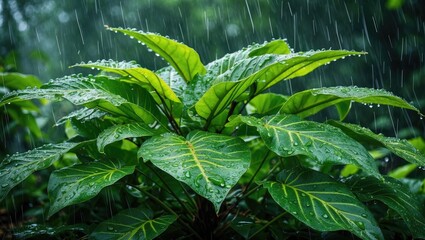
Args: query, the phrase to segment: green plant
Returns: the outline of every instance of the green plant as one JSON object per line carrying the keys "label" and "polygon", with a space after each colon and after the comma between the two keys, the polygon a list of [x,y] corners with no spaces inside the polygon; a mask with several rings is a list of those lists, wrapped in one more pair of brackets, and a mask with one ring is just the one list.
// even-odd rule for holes
{"label": "green plant", "polygon": [[[57,122],[67,123],[70,139],[62,143],[45,145],[25,153],[18,153],[7,158],[0,164],[0,195],[3,199],[11,189],[35,171],[49,167],[56,162],[56,168],[51,173],[47,189],[51,203],[46,210],[48,218],[56,218],[61,223],[69,224],[68,228],[52,223],[16,232],[18,237],[26,237],[41,233],[55,236],[66,231],[82,232],[95,239],[151,239],[159,236],[165,239],[177,236],[202,239],[223,238],[269,238],[284,239],[293,236],[338,238],[349,233],[363,239],[382,239],[386,236],[404,236],[425,237],[425,219],[423,206],[423,190],[414,192],[406,185],[392,177],[380,174],[377,166],[380,161],[374,159],[368,151],[384,148],[414,165],[412,169],[425,165],[425,156],[408,141],[385,137],[360,126],[343,122],[354,102],[399,107],[419,112],[414,106],[386,91],[349,86],[310,89],[287,96],[267,91],[274,85],[282,81],[306,75],[318,67],[341,58],[366,53],[341,50],[325,50],[294,53],[283,39],[253,45],[225,56],[204,66],[197,53],[186,45],[156,34],[127,29],[107,28],[125,34],[145,45],[171,65],[155,72],[141,67],[133,62],[118,62],[110,60],[82,63],[75,66],[101,70],[100,74],[84,76],[79,74],[53,80],[36,89],[25,89],[6,94],[1,101],[0,105],[38,98],[54,100],[67,100],[82,107]],[[328,107],[336,107],[339,120],[329,120],[324,123],[305,119]],[[58,164],[65,154],[70,165]],[[71,225],[63,216],[73,216],[74,221]]]}

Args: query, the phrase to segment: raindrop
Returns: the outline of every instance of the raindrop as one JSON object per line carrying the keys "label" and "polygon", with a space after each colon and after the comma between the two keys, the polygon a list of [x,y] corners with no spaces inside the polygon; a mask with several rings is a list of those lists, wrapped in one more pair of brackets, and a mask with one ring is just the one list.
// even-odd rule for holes
{"label": "raindrop", "polygon": [[191,177],[191,174],[188,170],[185,174],[186,177],[189,178]]}
{"label": "raindrop", "polygon": [[107,227],[107,230],[110,231],[114,231],[114,228],[112,227]]}
{"label": "raindrop", "polygon": [[323,218],[328,219],[330,217],[326,214],[323,214],[322,216]]}
{"label": "raindrop", "polygon": [[355,222],[355,223],[361,230],[365,230],[365,226],[364,223],[359,221],[360,222]]}
{"label": "raindrop", "polygon": [[9,184],[5,183],[7,184],[2,184],[1,186],[2,188],[6,188]]}

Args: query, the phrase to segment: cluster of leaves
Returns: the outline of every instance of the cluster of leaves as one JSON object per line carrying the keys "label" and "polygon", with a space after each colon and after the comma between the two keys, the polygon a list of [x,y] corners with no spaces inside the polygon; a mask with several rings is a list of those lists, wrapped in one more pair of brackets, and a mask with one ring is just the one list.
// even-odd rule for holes
{"label": "cluster of leaves", "polygon": [[[348,56],[365,54],[361,52],[338,50],[324,50],[294,53],[283,39],[250,46],[216,60],[204,66],[194,50],[183,44],[157,34],[128,29],[107,27],[110,31],[120,32],[145,45],[171,65],[157,71],[146,69],[133,62],[118,62],[110,60],[82,63],[75,66],[102,70],[98,75],[73,75],[50,81],[39,88],[23,89],[6,94],[1,100],[0,105],[42,98],[56,101],[65,99],[81,108],[59,120],[57,124],[68,123],[70,139],[63,143],[45,145],[28,152],[15,154],[3,160],[0,165],[0,197],[4,198],[10,190],[34,172],[62,161],[65,154],[72,164],[58,167],[51,173],[47,188],[50,204],[46,211],[50,219],[73,206],[93,203],[98,196],[110,192],[109,198],[125,200],[110,202],[119,212],[109,219],[99,219],[92,210],[85,214],[84,225],[55,228],[39,227],[45,234],[54,235],[64,231],[80,231],[95,239],[150,239],[160,236],[164,237],[187,236],[192,238],[207,239],[233,236],[237,238],[269,237],[284,239],[293,236],[340,237],[348,233],[363,239],[383,239],[385,234],[391,237],[398,235],[425,237],[425,224],[423,190],[413,190],[393,177],[380,174],[376,161],[368,150],[383,148],[413,164],[411,169],[425,165],[425,156],[408,141],[385,137],[360,126],[343,122],[354,103],[385,105],[408,109],[419,112],[414,106],[386,91],[351,86],[310,89],[287,96],[267,91],[279,82],[306,75],[318,67]],[[329,107],[335,107],[340,119],[320,122],[305,119]],[[41,233],[33,228],[17,234],[22,237]],[[388,222],[401,223],[407,229],[399,230]]]}

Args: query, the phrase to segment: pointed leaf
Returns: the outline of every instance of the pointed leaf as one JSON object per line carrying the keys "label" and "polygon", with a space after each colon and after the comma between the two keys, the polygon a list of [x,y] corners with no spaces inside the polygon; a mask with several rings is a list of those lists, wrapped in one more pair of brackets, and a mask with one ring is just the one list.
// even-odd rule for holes
{"label": "pointed leaf", "polygon": [[291,50],[286,40],[281,39],[277,39],[270,42],[267,42],[262,46],[253,50],[249,53],[249,57],[257,56],[267,54],[287,54],[291,53]]}
{"label": "pointed leaf", "polygon": [[213,203],[218,213],[220,206],[230,189],[235,185],[242,175],[249,167],[251,155],[248,147],[241,139],[207,132],[197,131],[193,131],[188,134],[186,139],[175,134],[167,133],[160,136],[155,136],[145,142],[140,149],[138,155],[146,161],[150,160],[157,167],[166,172],[178,180],[183,182],[190,186],[193,190]]}
{"label": "pointed leaf", "polygon": [[131,123],[123,125],[116,125],[109,128],[100,133],[97,139],[97,145],[99,152],[103,153],[106,145],[128,138],[142,137],[147,136],[152,136],[157,135],[163,132],[159,131],[160,130],[150,128],[148,125],[140,123]]}
{"label": "pointed leaf", "polygon": [[92,239],[107,240],[126,240],[130,239],[139,240],[149,240],[157,237],[169,227],[177,218],[175,215],[165,215],[155,218],[154,218],[151,210],[143,207],[139,207],[122,211],[110,219],[99,224],[95,229],[90,236]]}
{"label": "pointed leaf", "polygon": [[24,180],[34,172],[49,167],[63,155],[78,145],[78,143],[63,142],[65,143],[55,144],[56,145],[48,144],[24,153],[18,153],[4,159],[0,164],[0,201],[4,199],[9,191],[15,186]]}
{"label": "pointed leaf", "polygon": [[419,110],[399,97],[398,97],[387,91],[367,88],[361,88],[353,86],[347,87],[335,87],[312,89],[296,93],[289,98],[281,108],[280,112],[285,113],[296,114],[303,118],[314,114],[325,108],[336,105],[335,104],[347,101],[352,101],[367,104],[387,105],[397,107],[409,109],[417,112],[420,114]]}
{"label": "pointed leaf", "polygon": [[241,120],[248,125],[256,127],[268,148],[283,157],[299,155],[304,155],[319,162],[321,164],[328,162],[339,164],[353,164],[361,168],[368,173],[379,178],[380,176],[374,160],[363,146],[346,135],[338,128],[325,124],[310,121],[306,121],[294,115],[276,115],[274,116],[267,116],[261,119],[250,117],[240,116]]}
{"label": "pointed leaf", "polygon": [[416,195],[410,192],[409,188],[397,180],[387,176],[385,176],[385,181],[380,181],[370,177],[363,177],[353,176],[346,181],[346,184],[350,186],[353,192],[355,192],[362,201],[370,201],[377,200],[382,202],[395,211],[402,217],[412,234],[416,238],[425,238],[425,208]]}
{"label": "pointed leaf", "polygon": [[49,217],[63,208],[67,206],[87,201],[97,195],[103,188],[113,184],[114,183],[125,176],[133,173],[135,166],[125,166],[118,162],[114,162],[107,160],[98,161],[80,164],[54,171],[51,175],[49,180],[48,189],[49,197],[51,204],[48,215]]}
{"label": "pointed leaf", "polygon": [[160,35],[153,33],[139,31],[131,29],[113,28],[108,28],[109,30],[114,31],[118,31],[136,39],[144,43],[149,48],[155,52],[167,61],[170,65],[174,67],[179,74],[188,82],[192,80],[196,74],[200,74],[201,75],[205,73],[205,68],[201,61],[199,56],[197,52],[193,49],[183,44],[176,41]]}
{"label": "pointed leaf", "polygon": [[405,139],[401,139],[389,137],[386,137],[381,134],[375,134],[369,129],[354,124],[344,123],[336,121],[329,121],[330,124],[341,129],[345,133],[352,138],[360,142],[370,145],[381,147],[385,147],[393,153],[411,163],[416,164],[420,166],[425,166],[425,155],[423,154]]}
{"label": "pointed leaf", "polygon": [[285,170],[278,174],[276,182],[267,182],[264,184],[273,198],[279,205],[296,218],[314,229],[321,231],[331,231],[344,230],[349,231],[363,239],[383,239],[383,235],[370,211],[349,190],[345,185],[336,181],[329,176],[315,171],[299,168],[289,170]]}

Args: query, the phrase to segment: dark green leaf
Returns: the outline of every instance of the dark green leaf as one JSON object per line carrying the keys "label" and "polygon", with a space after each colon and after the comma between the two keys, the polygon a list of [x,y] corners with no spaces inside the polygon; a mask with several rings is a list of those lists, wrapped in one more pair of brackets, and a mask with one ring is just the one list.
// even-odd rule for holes
{"label": "dark green leaf", "polygon": [[175,134],[167,133],[160,136],[155,136],[145,142],[140,149],[138,155],[146,161],[150,160],[157,167],[171,175],[178,180],[188,184],[193,190],[213,203],[218,213],[221,204],[229,191],[238,181],[242,175],[248,169],[251,159],[251,155],[248,147],[241,139],[207,132],[198,131],[194,131],[189,133],[186,139]]}
{"label": "dark green leaf", "polygon": [[130,174],[134,171],[135,166],[124,166],[119,162],[114,162],[107,160],[98,161],[80,164],[54,171],[50,177],[48,187],[49,198],[51,203],[48,214],[49,217],[63,208],[67,206],[87,201],[95,196],[104,188],[114,183],[123,177]]}
{"label": "dark green leaf", "polygon": [[319,172],[300,168],[297,168],[289,170],[285,170],[278,174],[276,182],[267,182],[264,184],[273,198],[279,205],[296,218],[314,229],[321,231],[331,231],[344,230],[349,231],[363,239],[383,239],[383,236],[372,214],[349,190],[345,185],[336,181],[329,176]]}
{"label": "dark green leaf", "polygon": [[85,107],[74,111],[58,120],[55,125],[58,126],[64,124],[67,120],[74,119],[75,119],[82,122],[89,121],[89,120],[101,118],[106,115],[106,113],[97,109],[93,109],[85,108]]}

